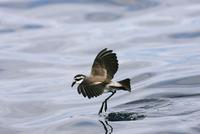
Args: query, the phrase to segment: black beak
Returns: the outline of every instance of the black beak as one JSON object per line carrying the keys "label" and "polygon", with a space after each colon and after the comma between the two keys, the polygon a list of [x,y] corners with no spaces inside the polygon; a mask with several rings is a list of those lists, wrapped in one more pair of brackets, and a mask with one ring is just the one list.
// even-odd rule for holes
{"label": "black beak", "polygon": [[76,82],[74,81],[71,86],[72,88]]}

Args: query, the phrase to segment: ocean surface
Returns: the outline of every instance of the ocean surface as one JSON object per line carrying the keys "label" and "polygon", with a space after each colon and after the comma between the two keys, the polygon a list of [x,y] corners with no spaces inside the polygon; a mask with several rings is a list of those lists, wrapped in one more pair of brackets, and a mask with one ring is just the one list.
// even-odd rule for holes
{"label": "ocean surface", "polygon": [[[200,0],[194,0],[79,0],[0,0],[0,134],[112,134],[200,134]],[[115,76],[114,80],[120,80],[126,78],[131,78],[132,92],[119,91],[108,102],[108,109],[107,114],[114,112],[136,113],[145,117],[129,121],[107,121],[104,117],[97,114],[102,102],[109,94],[105,94],[99,97],[90,100],[78,94],[76,88],[70,88],[74,75],[81,73],[85,74],[89,74],[94,59],[97,53],[104,48],[108,48],[114,50],[117,54],[119,62],[119,69]]]}

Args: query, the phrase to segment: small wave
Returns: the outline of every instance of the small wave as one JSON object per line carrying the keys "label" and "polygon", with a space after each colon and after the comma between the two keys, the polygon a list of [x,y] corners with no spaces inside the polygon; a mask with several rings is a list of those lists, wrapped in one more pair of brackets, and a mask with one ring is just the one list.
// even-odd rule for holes
{"label": "small wave", "polygon": [[106,118],[108,121],[132,121],[142,119],[146,118],[144,117],[146,116],[138,113],[132,112],[112,112],[111,114],[110,112]]}
{"label": "small wave", "polygon": [[186,39],[195,38],[199,38],[200,36],[200,31],[193,31],[191,32],[187,32],[177,33],[169,35],[169,37],[176,39]]}

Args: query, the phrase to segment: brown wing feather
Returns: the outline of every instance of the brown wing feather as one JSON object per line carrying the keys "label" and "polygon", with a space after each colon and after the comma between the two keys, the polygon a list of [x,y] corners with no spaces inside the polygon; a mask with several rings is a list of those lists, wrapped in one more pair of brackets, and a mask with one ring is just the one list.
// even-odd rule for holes
{"label": "brown wing feather", "polygon": [[92,85],[85,82],[87,81],[83,82],[78,86],[78,93],[83,95],[84,97],[88,97],[89,99],[93,97],[96,97],[100,95],[104,92],[105,83],[99,83],[101,84]]}
{"label": "brown wing feather", "polygon": [[96,76],[101,76],[103,80],[102,81],[108,80],[109,81],[113,78],[115,73],[117,72],[118,68],[118,62],[116,54],[111,51],[113,50],[107,50],[107,48],[103,49],[103,50],[99,52],[94,61],[92,68],[91,75],[95,77]]}

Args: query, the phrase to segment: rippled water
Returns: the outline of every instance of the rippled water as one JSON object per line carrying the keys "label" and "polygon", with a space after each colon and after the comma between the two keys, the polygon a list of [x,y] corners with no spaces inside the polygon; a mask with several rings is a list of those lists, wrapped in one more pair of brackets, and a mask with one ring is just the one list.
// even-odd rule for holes
{"label": "rippled water", "polygon": [[[0,3],[0,133],[3,134],[56,134],[95,134],[109,133],[118,134],[170,134],[196,134],[200,133],[200,0],[170,0],[166,1],[156,0],[104,0],[102,1],[92,0],[3,0]],[[117,53],[120,65],[119,70],[115,76],[115,80],[119,80],[127,77],[131,77],[133,90],[131,93],[125,92],[118,92],[109,102],[109,112],[134,112],[146,116],[142,119],[133,121],[107,121],[97,115],[99,109],[102,101],[108,95],[103,95],[97,98],[89,100],[79,95],[76,90],[70,87],[73,76],[78,73],[88,74],[94,58],[99,51],[105,47],[112,49]]]}

